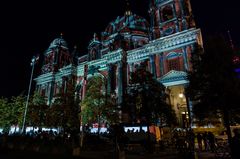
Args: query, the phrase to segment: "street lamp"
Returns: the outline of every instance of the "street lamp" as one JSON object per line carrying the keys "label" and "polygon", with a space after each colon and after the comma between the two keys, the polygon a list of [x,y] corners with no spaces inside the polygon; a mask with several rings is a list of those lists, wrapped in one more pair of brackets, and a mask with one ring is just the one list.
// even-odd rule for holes
{"label": "street lamp", "polygon": [[33,74],[34,70],[34,66],[36,62],[39,58],[37,55],[37,57],[33,56],[33,58],[31,60],[31,65],[32,67],[30,80],[28,92],[27,99],[24,112],[23,121],[22,129],[22,133],[25,133],[25,128],[26,116],[28,107],[30,94],[32,81]]}

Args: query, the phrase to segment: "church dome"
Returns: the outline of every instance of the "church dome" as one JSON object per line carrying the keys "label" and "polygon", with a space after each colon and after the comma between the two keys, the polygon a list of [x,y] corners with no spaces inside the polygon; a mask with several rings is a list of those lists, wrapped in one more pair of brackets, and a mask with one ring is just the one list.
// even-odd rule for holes
{"label": "church dome", "polygon": [[49,49],[52,49],[57,47],[61,47],[67,49],[68,49],[68,47],[66,41],[61,37],[59,38],[57,38],[52,41],[49,47]]}
{"label": "church dome", "polygon": [[55,39],[51,42],[49,47],[48,48],[45,52],[45,54],[51,53],[52,51],[59,47],[63,48],[64,49],[68,50],[67,42],[62,38],[62,34],[61,37]]}
{"label": "church dome", "polygon": [[145,32],[148,31],[149,24],[146,19],[135,14],[130,14],[132,15],[125,15],[121,17],[117,17],[117,19],[109,23],[109,24],[105,30],[104,34],[110,35],[121,31],[127,28],[134,31],[141,31]]}

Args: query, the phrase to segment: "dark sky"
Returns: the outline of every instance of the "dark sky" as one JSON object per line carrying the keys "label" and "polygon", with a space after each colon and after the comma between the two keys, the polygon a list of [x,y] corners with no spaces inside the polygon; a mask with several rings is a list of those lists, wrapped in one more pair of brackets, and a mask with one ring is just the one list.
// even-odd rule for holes
{"label": "dark sky", "polygon": [[[125,0],[65,0],[64,2],[59,0],[50,0],[46,1],[42,0],[27,1],[11,0],[4,2],[0,1],[0,67],[1,71],[0,92],[0,96],[10,97],[18,95],[23,91],[27,92],[31,70],[30,63],[32,56],[38,54],[43,55],[43,53],[48,47],[50,43],[54,38],[58,37],[62,31],[64,39],[68,42],[68,44],[71,51],[73,47],[76,44],[80,53],[84,54],[88,43],[91,39],[94,32],[99,33],[103,31],[110,21],[114,20],[118,15],[122,16],[125,8],[124,4]],[[217,0],[192,0],[192,7],[197,26],[202,29],[203,37],[215,33],[226,33],[228,29],[231,31],[232,37],[235,45],[240,47],[240,41],[239,6],[236,0],[221,1]],[[148,0],[131,0],[131,7],[133,12],[148,19],[149,19],[147,12],[148,8]],[[40,72],[34,71],[34,78]]]}

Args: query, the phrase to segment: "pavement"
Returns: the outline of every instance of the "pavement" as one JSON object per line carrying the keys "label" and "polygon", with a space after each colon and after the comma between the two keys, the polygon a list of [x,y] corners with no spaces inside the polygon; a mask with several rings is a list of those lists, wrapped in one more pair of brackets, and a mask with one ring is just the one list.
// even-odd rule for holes
{"label": "pavement", "polygon": [[209,152],[198,152],[200,153],[195,153],[197,154],[195,158],[196,159],[215,159],[216,157],[215,158],[215,153]]}
{"label": "pavement", "polygon": [[[21,158],[26,159],[30,158],[33,159],[117,159],[117,154],[112,150],[107,150],[103,148],[105,150],[95,150],[93,149],[89,150],[85,150],[79,151],[78,155],[76,156],[71,155],[73,154],[66,154],[61,152],[53,153],[55,154],[45,153],[35,152],[23,151],[19,151],[8,149],[1,149],[0,152],[0,159],[17,159]],[[159,150],[157,150],[153,153],[149,153],[140,147],[138,148],[129,150],[118,154],[120,157],[120,159],[215,159],[215,154],[210,152],[195,152],[195,153],[191,155],[188,153],[178,153],[177,151],[169,149]]]}
{"label": "pavement", "polygon": [[[163,151],[151,153],[143,152],[124,152],[120,154],[119,153],[120,159],[215,159],[215,153],[209,152],[196,152],[192,154],[186,153],[179,153],[175,151],[167,150],[165,150]],[[114,156],[117,154],[112,151],[84,151],[80,152],[80,158],[97,159],[101,159],[99,158],[106,159],[115,159],[118,157]]]}
{"label": "pavement", "polygon": [[[21,158],[26,159],[30,158],[33,159],[116,159],[117,157],[115,156],[116,154],[110,151],[82,151],[79,156],[65,155],[60,155],[46,154],[29,152],[9,151],[8,152],[0,153],[0,159],[17,159]],[[148,153],[130,153],[126,152],[128,153],[122,153],[121,158],[119,159],[215,159],[215,155],[214,153],[206,152],[194,153],[196,154],[191,156],[184,154],[180,154],[176,152],[171,152],[173,153],[168,152]]]}

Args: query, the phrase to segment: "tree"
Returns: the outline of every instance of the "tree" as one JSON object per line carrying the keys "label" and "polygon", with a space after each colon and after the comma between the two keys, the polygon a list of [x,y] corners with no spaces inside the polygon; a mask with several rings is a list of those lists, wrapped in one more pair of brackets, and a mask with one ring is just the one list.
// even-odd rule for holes
{"label": "tree", "polygon": [[187,93],[190,98],[193,102],[193,111],[196,117],[202,120],[206,118],[215,114],[220,114],[223,118],[225,126],[227,130],[229,141],[231,140],[230,124],[234,116],[233,113],[230,117],[230,113],[237,112],[238,108],[238,100],[240,97],[239,89],[240,87],[240,81],[236,74],[234,70],[233,57],[233,52],[222,36],[212,36],[206,41],[204,49],[198,47],[192,56],[192,70],[188,74],[188,78],[190,82],[187,89]]}
{"label": "tree", "polygon": [[117,110],[116,101],[115,97],[114,97],[110,95],[106,94],[105,97],[106,95],[105,99],[106,98],[105,104],[102,108],[102,115],[105,119],[105,121],[109,124],[117,124],[115,123],[119,122],[119,115]]}
{"label": "tree", "polygon": [[176,123],[176,116],[174,111],[171,106],[167,102],[167,95],[165,91],[165,87],[158,81],[157,81],[147,69],[146,64],[143,64],[138,67],[136,71],[131,74],[131,80],[127,90],[128,94],[127,93],[128,100],[125,102],[127,107],[126,108],[131,110],[131,116],[133,121],[136,122],[140,120],[141,124],[146,124],[148,130],[147,137],[148,151],[151,152],[152,150],[151,146],[152,146],[150,138],[150,130],[149,128],[150,124],[156,124],[154,125],[160,124],[160,128],[164,126],[170,126]]}
{"label": "tree", "polygon": [[29,121],[28,121],[30,125],[34,126],[38,126],[40,129],[40,131],[42,127],[47,125],[46,122],[46,114],[49,107],[46,103],[45,97],[40,95],[39,93],[35,91],[33,96],[29,105]]}
{"label": "tree", "polygon": [[95,76],[88,80],[87,88],[87,92],[85,97],[81,104],[81,109],[83,117],[83,123],[85,124],[95,122],[97,121],[98,123],[100,122],[101,108],[104,105],[105,101],[105,97],[102,91],[104,84],[103,85],[103,80],[102,78],[98,76]]}
{"label": "tree", "polygon": [[13,96],[11,99],[10,104],[12,112],[11,120],[11,122],[12,120],[11,125],[13,125],[17,126],[22,125],[24,113],[26,101],[25,95],[24,97],[22,94],[20,95],[16,97]]}
{"label": "tree", "polygon": [[4,132],[8,132],[10,128],[11,124],[10,123],[10,116],[11,116],[10,114],[11,110],[10,112],[10,107],[8,101],[8,99],[2,97],[0,100],[0,115],[1,113],[0,118],[0,127],[4,129],[3,130]]}
{"label": "tree", "polygon": [[73,81],[70,77],[67,81],[66,91],[65,92],[63,91],[55,97],[55,99],[53,103],[48,111],[47,116],[47,120],[48,126],[53,127],[58,127],[63,128],[63,131],[66,132],[71,133],[74,135],[78,134],[79,132],[79,128],[80,126],[78,114],[79,112],[79,108],[78,104],[75,99],[75,86],[74,79]]}
{"label": "tree", "polygon": [[100,130],[100,124],[104,122],[105,123],[110,122],[108,123],[116,122],[116,118],[117,114],[115,104],[112,98],[105,93],[107,93],[106,88],[106,82],[102,77],[98,76],[95,76],[88,80],[87,88],[87,92],[85,97],[81,104],[81,113],[83,117],[83,124],[90,124],[96,122],[98,123],[98,133]]}
{"label": "tree", "polygon": [[131,109],[132,111],[132,117],[135,116],[133,119],[136,123],[136,118],[137,118],[143,121],[141,122],[146,122],[147,124],[160,122],[161,125],[171,125],[176,123],[176,116],[174,111],[171,106],[167,102],[167,95],[165,91],[165,87],[158,81],[154,78],[153,77],[151,73],[146,70],[146,65],[142,64],[135,72],[132,73],[131,78],[130,84],[128,88],[128,99],[126,103]]}
{"label": "tree", "polygon": [[10,127],[14,125],[15,127],[16,128],[22,124],[22,121],[24,112],[25,104],[25,100],[23,95],[18,95],[20,96],[14,97],[14,96],[9,100],[5,98],[1,98],[0,101],[0,115],[1,113],[0,120],[0,128],[1,126],[4,130],[4,131],[8,133],[10,129]]}

